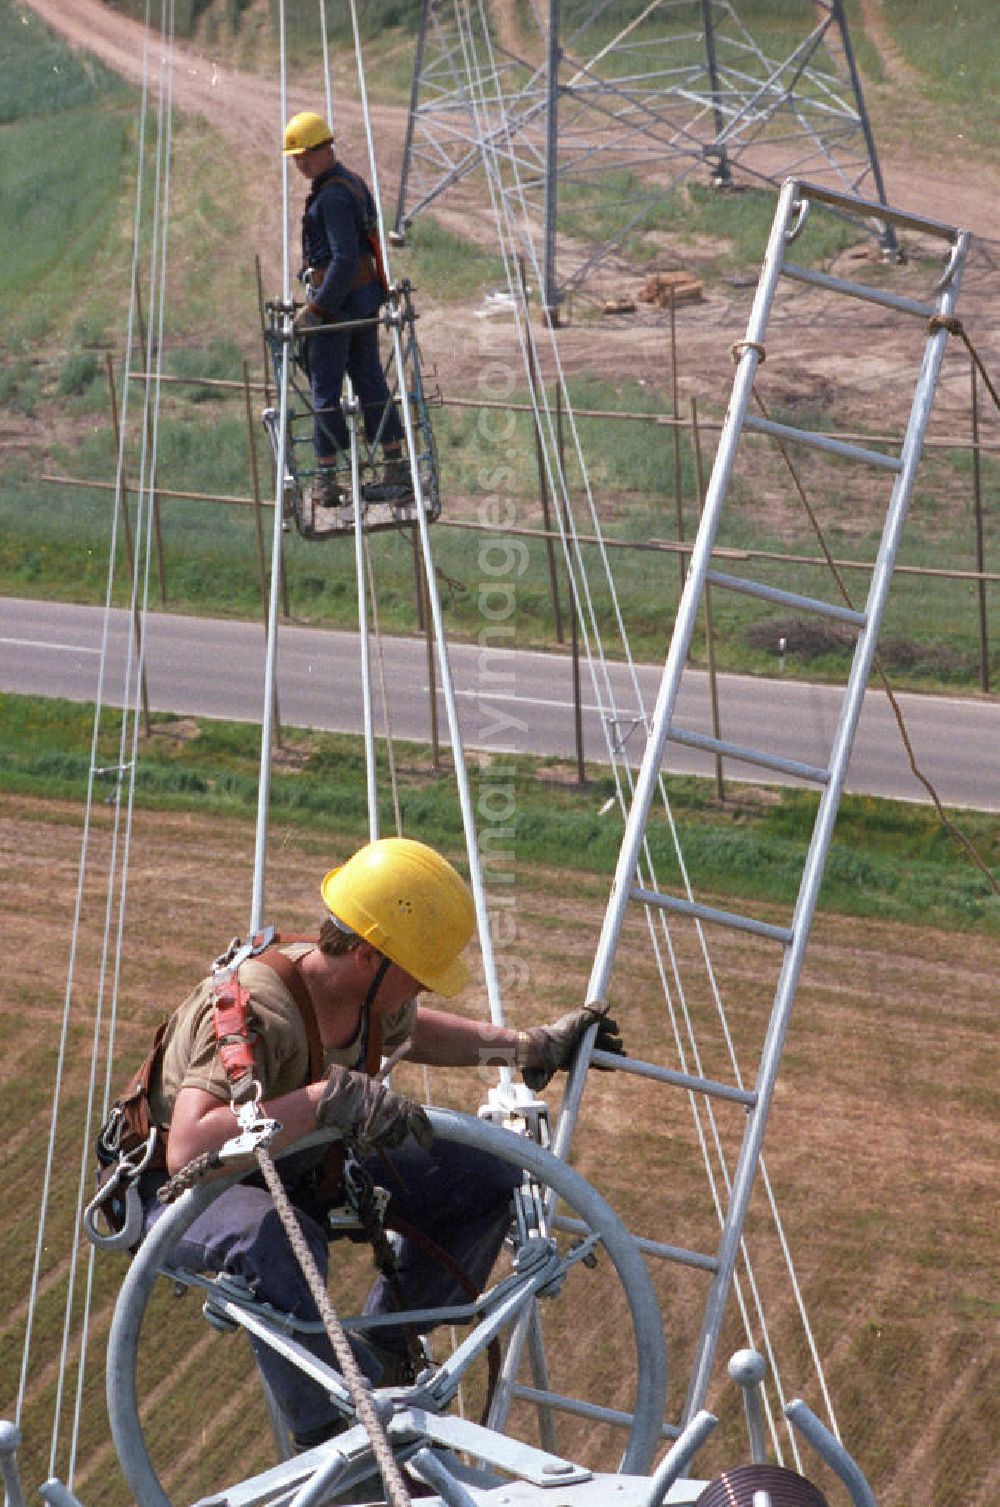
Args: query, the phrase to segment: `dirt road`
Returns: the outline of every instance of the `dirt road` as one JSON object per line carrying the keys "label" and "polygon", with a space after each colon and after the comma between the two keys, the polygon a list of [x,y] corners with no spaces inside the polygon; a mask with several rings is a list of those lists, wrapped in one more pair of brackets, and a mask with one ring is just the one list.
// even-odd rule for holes
{"label": "dirt road", "polygon": [[[986,239],[1000,239],[1000,174],[978,159],[963,163],[961,142],[911,143],[905,156],[897,151],[882,161],[890,200],[901,208],[967,227]],[[206,117],[225,137],[250,144],[272,162],[280,132],[280,95],[277,76],[242,73],[187,45],[175,45],[174,102],[179,109]],[[72,46],[91,52],[132,83],[141,84],[148,43],[143,25],[111,10],[100,0],[77,0],[69,7],[60,0],[22,0]],[[862,0],[865,28],[880,54],[888,75],[911,89],[917,80],[895,47],[876,0]],[[385,152],[388,171],[393,172],[401,158],[407,111],[382,105],[378,107],[379,149]],[[288,112],[315,106],[319,73],[314,77],[289,80]],[[361,111],[354,99],[338,96],[338,125],[348,138],[360,131]]]}

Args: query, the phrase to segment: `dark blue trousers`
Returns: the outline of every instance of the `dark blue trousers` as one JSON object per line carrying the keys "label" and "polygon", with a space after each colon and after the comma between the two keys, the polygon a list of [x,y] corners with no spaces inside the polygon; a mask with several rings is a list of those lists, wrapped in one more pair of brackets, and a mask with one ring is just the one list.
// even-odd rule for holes
{"label": "dark blue trousers", "polygon": [[[383,445],[394,449],[402,444],[403,430],[395,403],[391,403],[379,349],[378,324],[373,324],[341,333],[332,332],[310,336],[306,342],[314,410],[314,442],[318,460],[332,459],[339,450],[346,451],[350,448],[347,427],[340,405],[345,373],[350,377],[361,407],[365,431],[369,444],[373,442],[385,413],[381,437]],[[348,295],[341,308],[341,317],[345,320],[374,318],[381,303],[378,283],[373,283]]]}
{"label": "dark blue trousers", "polygon": [[[377,1156],[365,1160],[366,1170],[390,1192],[389,1217],[397,1216],[439,1246],[481,1291],[498,1256],[508,1224],[510,1193],[520,1183],[520,1170],[482,1152],[449,1143],[435,1143],[427,1153],[411,1141],[390,1154],[394,1177]],[[319,1315],[267,1190],[244,1182],[226,1191],[193,1223],[171,1258],[173,1265],[193,1270],[239,1275],[248,1282],[256,1298],[298,1318],[315,1321]],[[337,1417],[324,1391],[265,1345],[249,1337],[256,1359],[294,1434],[300,1440],[319,1438]],[[467,1301],[468,1294],[450,1271],[415,1241],[403,1237],[398,1244],[398,1276],[409,1306],[432,1307]],[[306,1241],[325,1279],[329,1261],[328,1233],[321,1221],[331,1205],[318,1203],[308,1191],[298,1192],[293,1184],[289,1189]],[[378,1277],[365,1304],[366,1315],[396,1310],[383,1278]],[[337,1367],[325,1335],[301,1337],[308,1350]],[[380,1365],[362,1344],[357,1346],[358,1360],[374,1382],[379,1381]],[[378,1343],[391,1350],[405,1348],[401,1330],[378,1330]],[[147,1230],[162,1210],[153,1196],[147,1196]]]}

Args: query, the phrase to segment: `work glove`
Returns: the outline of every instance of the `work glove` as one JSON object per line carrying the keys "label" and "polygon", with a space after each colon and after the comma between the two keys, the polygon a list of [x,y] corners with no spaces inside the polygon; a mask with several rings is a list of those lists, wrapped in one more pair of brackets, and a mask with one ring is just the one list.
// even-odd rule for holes
{"label": "work glove", "polygon": [[385,1083],[361,1073],[335,1066],[329,1071],[316,1112],[317,1127],[341,1129],[345,1138],[366,1148],[390,1148],[398,1146],[411,1134],[423,1149],[428,1150],[434,1137],[430,1122],[423,1108],[405,1097],[392,1091]]}
{"label": "work glove", "polygon": [[293,319],[292,326],[293,334],[303,336],[313,329],[324,326],[330,322],[326,317],[319,313],[310,305],[306,305],[298,310]]}
{"label": "work glove", "polygon": [[536,1093],[544,1089],[555,1073],[570,1066],[579,1042],[589,1027],[597,1021],[597,1034],[593,1049],[620,1055],[624,1054],[623,1042],[616,1022],[608,1013],[608,1002],[593,1002],[580,1009],[567,1013],[551,1024],[534,1027],[519,1033],[515,1061],[527,1086]]}

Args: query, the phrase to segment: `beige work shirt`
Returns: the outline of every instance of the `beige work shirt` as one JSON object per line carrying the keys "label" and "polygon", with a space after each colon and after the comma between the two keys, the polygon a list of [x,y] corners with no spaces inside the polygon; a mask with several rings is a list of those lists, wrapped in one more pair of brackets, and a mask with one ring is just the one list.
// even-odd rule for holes
{"label": "beige work shirt", "polygon": [[[238,981],[249,991],[248,1024],[253,1036],[254,1069],[266,1101],[304,1086],[309,1076],[308,1042],[298,1007],[276,972],[264,963],[250,959],[238,969]],[[153,1124],[169,1126],[178,1093],[187,1086],[203,1089],[226,1103],[230,1097],[229,1084],[218,1057],[212,1005],[212,979],[203,979],[169,1019],[160,1056],[159,1072],[154,1072],[149,1094]],[[387,1054],[412,1035],[416,1020],[417,1001],[413,1000],[381,1017],[383,1046]],[[333,1065],[361,1068],[361,1024],[353,1040],[343,1047],[324,1047],[324,1071]],[[295,962],[312,950],[315,943],[284,944],[279,950]]]}

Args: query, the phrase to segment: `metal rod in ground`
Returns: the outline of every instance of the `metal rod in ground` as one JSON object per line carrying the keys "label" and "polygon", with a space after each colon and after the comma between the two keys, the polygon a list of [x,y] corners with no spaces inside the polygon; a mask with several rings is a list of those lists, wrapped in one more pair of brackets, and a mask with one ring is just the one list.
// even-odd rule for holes
{"label": "metal rod in ground", "polygon": [[[714,635],[711,601],[711,588],[706,581],[703,595],[705,619],[706,648],[711,707],[713,737],[721,742],[721,722],[719,708]],[[697,399],[693,394],[690,400],[692,432],[695,456],[695,467],[699,521],[704,507],[704,477],[700,430],[698,422]],[[726,800],[722,753],[715,752],[715,771],[717,795],[720,803]]]}
{"label": "metal rod in ground", "polygon": [[986,583],[982,576],[985,570],[985,559],[982,508],[981,473],[981,461],[979,445],[979,425],[977,371],[975,358],[970,360],[971,380],[972,460],[974,513],[976,542],[976,568],[980,575],[977,585],[979,633],[980,685],[982,691],[988,694],[990,686]]}
{"label": "metal rod in ground", "polygon": [[422,584],[422,564],[420,556],[419,539],[417,527],[415,523],[411,526],[410,533],[414,572],[414,589],[417,629],[418,633],[425,631],[425,622],[424,599]]}
{"label": "metal rod in ground", "polygon": [[[571,571],[567,562],[568,607],[571,629],[571,653],[574,713],[574,736],[576,755],[578,784],[582,786],[586,784],[579,642],[579,624],[577,599]],[[560,510],[567,493],[565,474],[565,457],[561,382],[556,382],[556,425],[559,478],[559,490],[555,506]]]}
{"label": "metal rod in ground", "polygon": [[267,571],[265,558],[259,477],[249,385],[249,363],[244,359],[243,366],[245,401],[252,489],[254,512],[260,589],[265,618],[267,610]]}
{"label": "metal rod in ground", "polygon": [[[676,327],[675,292],[672,283],[669,288],[669,313],[671,361],[672,413],[673,418],[674,490],[677,540],[683,544],[684,539],[679,412],[679,396]],[[686,555],[682,552],[678,554],[679,588],[683,592],[686,574]]]}
{"label": "metal rod in ground", "polygon": [[[518,254],[518,265],[520,288],[528,346],[528,374],[534,400],[532,411],[540,500],[546,534],[551,534],[551,521],[544,449],[538,417],[541,385],[536,352],[528,318],[527,291],[525,261],[523,254]],[[564,634],[558,588],[556,560],[553,540],[550,536],[545,542],[554,616],[556,640],[560,644],[564,642]]]}
{"label": "metal rod in ground", "polygon": [[[167,603],[167,595],[165,573],[165,561],[159,505],[158,491],[153,490],[151,500],[155,550],[161,605],[165,607]],[[136,270],[135,285],[135,304],[138,330],[143,367],[148,371],[151,350],[148,344],[142,306],[140,281]],[[147,443],[150,454],[154,453],[153,440],[151,429],[152,420],[150,407],[148,402],[145,407],[145,423]]]}
{"label": "metal rod in ground", "polygon": [[[440,752],[438,718],[436,695],[436,673],[434,635],[432,617],[429,611],[424,610],[429,702],[430,724],[432,755],[432,768],[437,773],[440,768]],[[424,569],[421,568],[418,584],[422,603],[429,597],[429,589]]]}
{"label": "metal rod in ground", "polygon": [[[268,575],[265,558],[259,472],[256,448],[250,387],[249,364],[245,358],[242,364],[252,489],[263,618],[266,642],[268,614]],[[274,731],[275,743],[278,748],[282,748],[282,738],[277,685],[275,681],[273,699]]]}
{"label": "metal rod in ground", "polygon": [[[128,570],[137,661],[140,667],[140,693],[143,727],[146,737],[151,734],[151,726],[145,658],[142,652],[142,635],[135,590],[133,552],[134,546],[128,504],[123,455],[121,457],[120,509],[125,543],[125,553]],[[116,457],[121,455],[121,433],[112,357],[109,350],[106,354],[106,369],[109,391],[112,425]]]}
{"label": "metal rod in ground", "polygon": [[[579,545],[599,545],[606,550],[625,549],[639,552],[692,554],[693,544],[655,538],[643,541],[579,533],[574,537]],[[713,559],[746,561],[755,559],[829,569],[829,558],[750,548],[718,546],[713,549]],[[912,575],[945,580],[976,581],[981,578],[988,584],[1000,584],[1000,572],[969,570],[899,564],[894,569],[894,576]],[[483,524],[480,520],[441,518],[435,525],[440,531],[448,528],[507,534],[527,539],[547,537],[544,529]],[[252,508],[254,499],[218,494],[209,494],[162,488],[159,496],[186,502],[206,501],[224,505]],[[115,492],[117,483],[57,473],[42,473],[38,479],[45,484]],[[833,562],[840,570],[870,573],[873,561],[834,557]],[[273,507],[273,503],[263,498],[262,507]],[[558,539],[559,535],[553,531],[551,538]]]}
{"label": "metal rod in ground", "polygon": [[255,272],[259,319],[262,346],[264,402],[265,408],[271,407],[271,395],[269,373],[269,356],[266,335],[266,319],[260,255],[258,253],[255,257]]}

